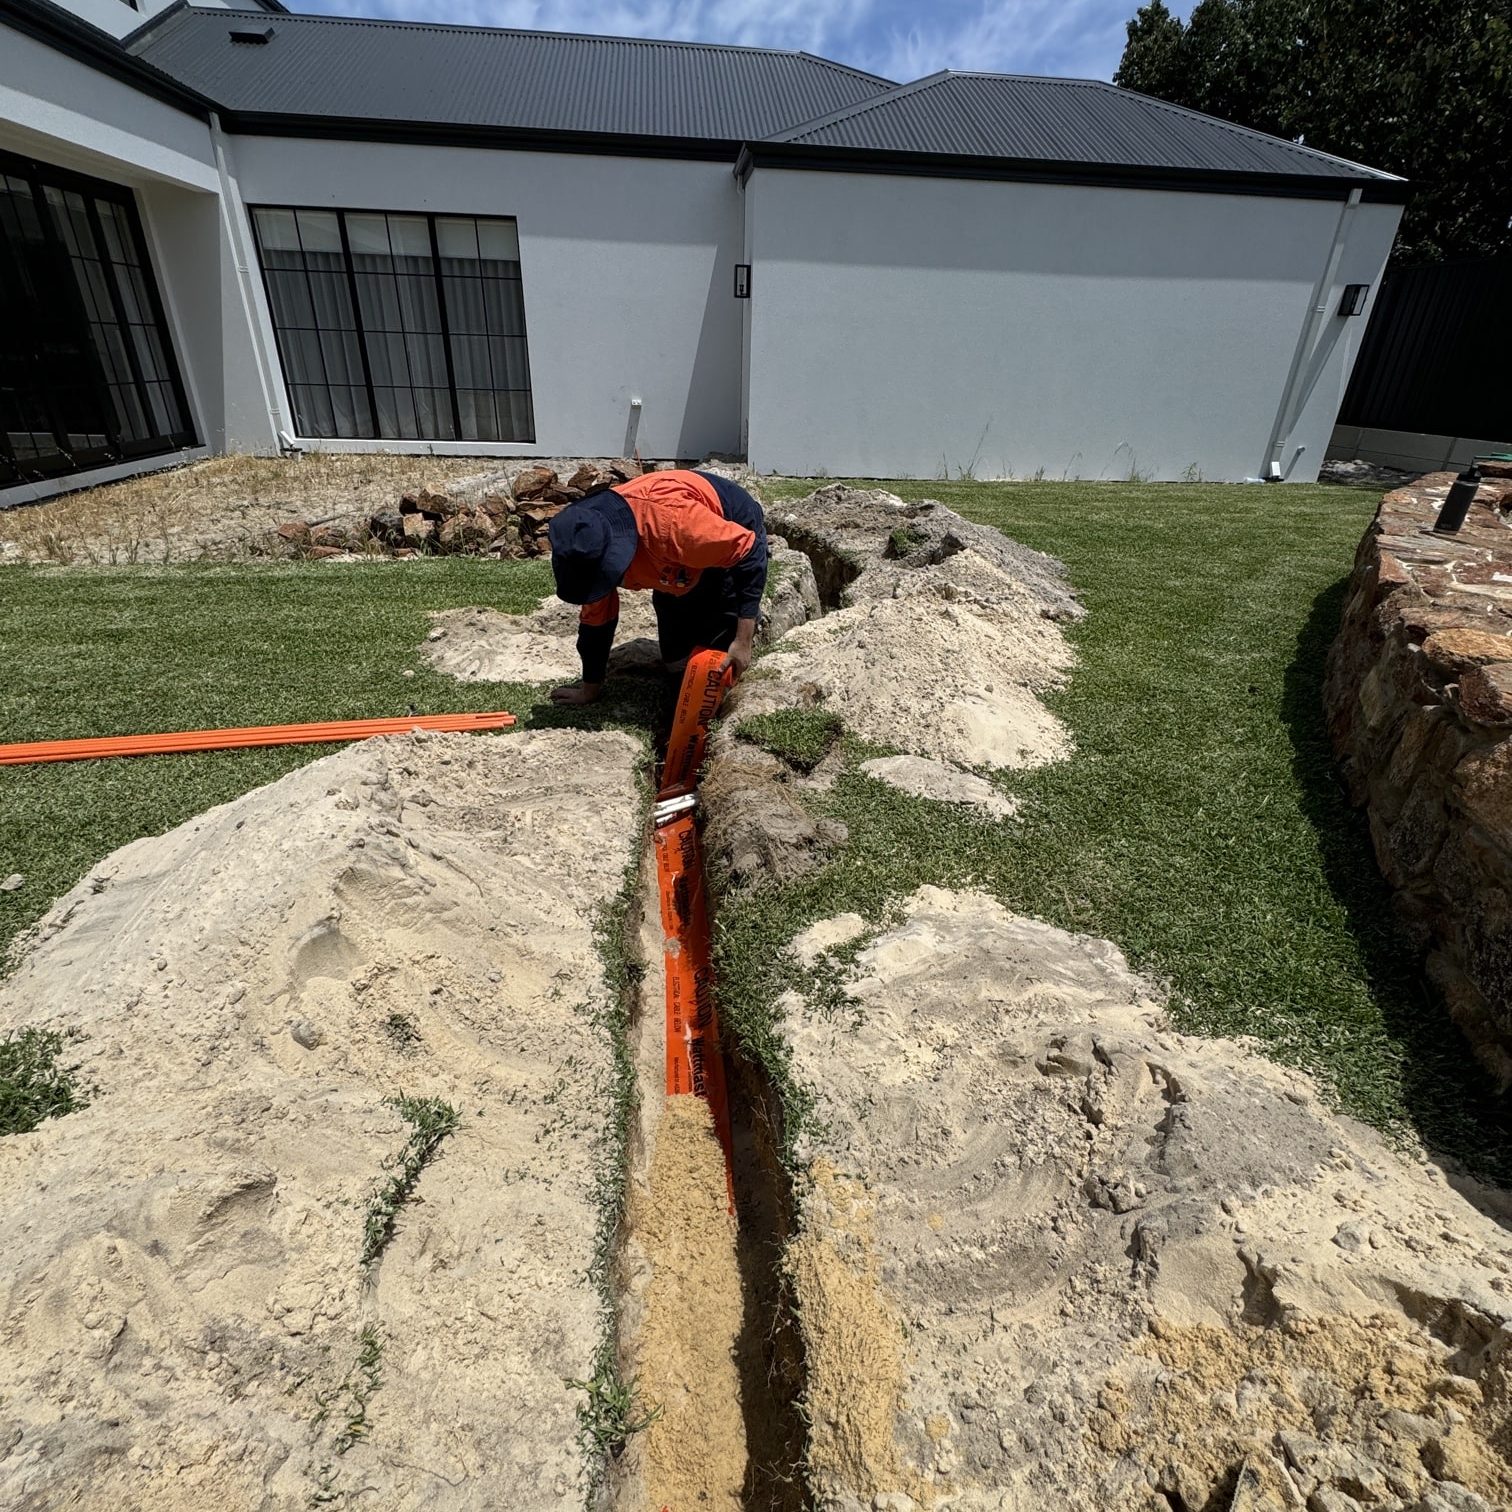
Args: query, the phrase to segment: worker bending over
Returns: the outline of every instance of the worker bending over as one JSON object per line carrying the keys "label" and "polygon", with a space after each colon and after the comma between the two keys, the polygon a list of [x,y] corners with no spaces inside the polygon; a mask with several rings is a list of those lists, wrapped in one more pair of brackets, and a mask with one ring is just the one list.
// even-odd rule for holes
{"label": "worker bending over", "polygon": [[559,598],[582,606],[577,643],[582,665],[582,681],[552,691],[553,701],[576,706],[592,702],[600,693],[619,616],[619,589],[651,589],[662,661],[674,672],[698,648],[727,650],[725,664],[738,677],[748,668],[767,573],[768,553],[762,508],[748,492],[720,476],[689,470],[664,470],[647,474],[569,505],[550,522],[551,561]]}

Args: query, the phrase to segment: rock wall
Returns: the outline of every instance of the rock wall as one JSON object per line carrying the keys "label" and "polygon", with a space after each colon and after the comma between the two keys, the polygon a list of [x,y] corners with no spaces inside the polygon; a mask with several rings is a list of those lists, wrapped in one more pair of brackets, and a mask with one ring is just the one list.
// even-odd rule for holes
{"label": "rock wall", "polygon": [[1330,731],[1354,803],[1366,806],[1377,859],[1395,891],[1401,918],[1416,942],[1428,952],[1428,971],[1482,1059],[1505,1086],[1512,1086],[1512,467],[1484,481],[1459,534],[1438,536],[1431,528],[1455,475],[1437,472],[1386,495],[1359,549],[1341,628],[1329,656],[1325,694]]}

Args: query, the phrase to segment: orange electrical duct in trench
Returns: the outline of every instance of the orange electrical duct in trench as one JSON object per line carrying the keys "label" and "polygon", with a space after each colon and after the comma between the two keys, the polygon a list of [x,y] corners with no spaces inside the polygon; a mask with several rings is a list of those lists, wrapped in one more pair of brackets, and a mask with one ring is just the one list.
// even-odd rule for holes
{"label": "orange electrical duct in trench", "polygon": [[[708,1101],[724,1156],[731,1213],[734,1209],[730,1113],[714,995],[709,911],[697,825],[689,806],[659,821],[653,835],[663,933],[666,989],[666,1094],[697,1095]],[[720,651],[699,652],[688,660],[663,763],[659,802],[686,797],[694,790],[710,724],[731,678]]]}
{"label": "orange electrical duct in trench", "polygon": [[416,730],[461,733],[510,728],[517,722],[511,713],[495,712],[429,715],[286,725],[257,726],[0,745],[0,765],[46,763],[110,757],[153,755],[312,743],[353,741],[388,734],[401,734]]}

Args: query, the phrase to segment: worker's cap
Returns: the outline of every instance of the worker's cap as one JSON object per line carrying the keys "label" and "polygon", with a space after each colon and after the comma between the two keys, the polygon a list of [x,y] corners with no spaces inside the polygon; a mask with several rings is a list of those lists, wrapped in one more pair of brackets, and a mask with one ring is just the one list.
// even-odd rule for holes
{"label": "worker's cap", "polygon": [[548,531],[557,596],[567,603],[586,604],[604,597],[617,588],[631,564],[638,542],[634,517],[627,503],[610,489],[587,497],[561,511],[550,523]]}

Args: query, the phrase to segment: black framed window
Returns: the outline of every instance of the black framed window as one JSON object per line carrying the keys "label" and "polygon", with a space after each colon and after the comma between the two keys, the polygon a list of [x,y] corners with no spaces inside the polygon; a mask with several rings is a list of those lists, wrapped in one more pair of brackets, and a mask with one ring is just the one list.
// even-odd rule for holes
{"label": "black framed window", "polygon": [[174,450],[196,442],[134,200],[129,189],[0,153],[0,487]]}
{"label": "black framed window", "polygon": [[534,427],[517,227],[511,219],[259,206],[251,211],[258,250],[296,425],[301,435],[322,438],[494,441],[533,441]]}

